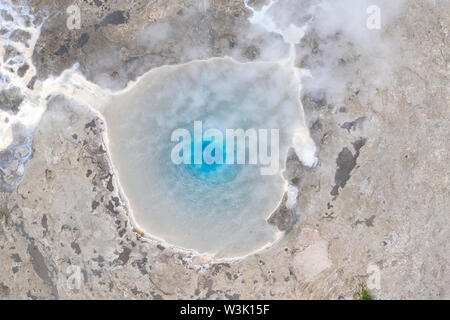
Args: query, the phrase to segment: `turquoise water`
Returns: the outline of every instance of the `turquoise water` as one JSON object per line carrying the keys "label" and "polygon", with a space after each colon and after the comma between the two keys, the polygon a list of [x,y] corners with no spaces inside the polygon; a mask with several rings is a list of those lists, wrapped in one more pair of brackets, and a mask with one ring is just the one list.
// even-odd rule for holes
{"label": "turquoise water", "polygon": [[[185,170],[192,175],[193,179],[197,179],[214,184],[225,183],[233,180],[242,168],[242,165],[230,164],[226,164],[227,157],[226,148],[226,142],[218,142],[201,139],[197,141],[192,141],[191,146],[191,160],[190,164],[181,164],[179,169]],[[202,157],[202,164],[195,164],[194,152],[196,143],[200,144],[203,156],[206,150],[209,155],[211,150],[211,155],[214,159],[217,151],[221,153],[222,156],[218,155],[223,160],[218,163],[215,160],[212,164],[205,161],[205,156]],[[210,149],[207,150],[208,146]]]}

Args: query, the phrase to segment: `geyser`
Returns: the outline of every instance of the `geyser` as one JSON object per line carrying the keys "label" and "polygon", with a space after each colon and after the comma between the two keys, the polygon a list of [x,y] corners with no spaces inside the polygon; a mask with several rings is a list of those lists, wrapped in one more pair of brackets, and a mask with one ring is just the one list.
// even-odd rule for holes
{"label": "geyser", "polygon": [[[286,183],[281,174],[288,148],[292,146],[295,132],[304,129],[303,111],[299,101],[300,84],[293,67],[282,63],[266,62],[240,63],[228,58],[216,58],[204,61],[193,61],[182,65],[166,66],[151,70],[126,90],[113,95],[100,110],[106,120],[111,158],[126,196],[132,209],[135,223],[152,236],[162,239],[170,244],[220,258],[243,256],[274,242],[277,238],[278,230],[265,221],[279,204],[286,189]],[[172,161],[171,154],[175,144],[171,134],[180,127],[191,131],[194,121],[201,121],[204,129],[213,128],[224,133],[229,129],[241,128],[245,130],[254,129],[279,130],[279,155],[276,160],[278,171],[271,175],[261,175],[261,162],[254,164],[177,164]],[[272,150],[269,137],[267,150]],[[205,146],[201,141],[200,145],[203,151]],[[224,146],[225,158],[227,153]]]}

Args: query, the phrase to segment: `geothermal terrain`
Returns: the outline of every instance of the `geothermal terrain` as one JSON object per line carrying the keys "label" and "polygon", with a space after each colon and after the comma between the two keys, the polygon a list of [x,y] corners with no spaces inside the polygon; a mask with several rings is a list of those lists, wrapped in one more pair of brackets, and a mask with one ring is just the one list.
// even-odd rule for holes
{"label": "geothermal terrain", "polygon": [[[268,7],[270,1],[216,0],[93,1],[9,0],[0,5],[0,262],[0,299],[357,299],[366,291],[375,299],[449,299],[450,215],[449,30],[450,2],[436,0],[370,1],[280,0]],[[277,240],[260,250],[222,258],[189,250],[150,237],[135,224],[127,197],[112,164],[105,118],[89,102],[97,100],[96,92],[114,93],[128,88],[143,75],[160,67],[227,56],[241,63],[280,61],[290,57],[301,78],[298,98],[303,106],[306,127],[316,147],[317,166],[307,166],[292,148],[287,155],[283,177],[298,194],[286,193],[277,209],[266,220],[280,235]],[[300,30],[302,34],[289,44],[278,30]],[[380,8],[378,25],[369,7],[375,5]],[[193,227],[192,234],[204,232]]]}

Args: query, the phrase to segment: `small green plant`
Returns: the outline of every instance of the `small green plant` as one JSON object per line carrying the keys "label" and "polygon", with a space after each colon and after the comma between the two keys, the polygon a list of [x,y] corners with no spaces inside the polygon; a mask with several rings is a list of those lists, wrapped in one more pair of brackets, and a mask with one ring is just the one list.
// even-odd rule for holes
{"label": "small green plant", "polygon": [[370,294],[367,288],[363,288],[362,292],[360,293],[355,293],[353,296],[354,299],[357,300],[374,300],[372,296]]}
{"label": "small green plant", "polygon": [[366,287],[363,291],[362,295],[361,300],[373,300],[372,296],[369,293],[368,289]]}

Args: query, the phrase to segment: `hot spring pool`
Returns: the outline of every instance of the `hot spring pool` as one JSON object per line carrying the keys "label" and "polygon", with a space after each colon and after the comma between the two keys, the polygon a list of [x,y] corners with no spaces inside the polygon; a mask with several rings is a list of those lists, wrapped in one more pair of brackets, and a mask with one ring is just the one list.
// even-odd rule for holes
{"label": "hot spring pool", "polygon": [[[277,207],[285,191],[286,183],[281,175],[288,149],[292,146],[294,133],[304,127],[303,111],[299,101],[300,85],[293,69],[278,63],[265,62],[239,63],[227,58],[217,58],[205,61],[196,61],[176,66],[165,66],[148,72],[133,86],[110,99],[102,111],[107,123],[110,155],[114,166],[133,213],[135,223],[149,234],[177,246],[221,258],[242,256],[274,242],[279,235],[278,230],[265,221]],[[234,147],[228,148],[228,139],[210,154],[214,156],[221,154],[224,163],[194,163],[196,143],[201,156],[212,140],[205,142],[209,129],[226,134],[228,129],[254,130],[259,140],[256,163],[250,161],[250,143],[245,144],[245,164],[228,164],[227,159],[237,157],[237,139]],[[184,152],[191,163],[175,163],[171,157],[174,149],[182,140],[180,136],[174,136],[174,132],[181,129],[187,136],[198,135],[186,142],[188,147],[178,155],[183,158]],[[274,148],[276,140],[271,134],[275,129],[278,133],[278,148]],[[261,152],[271,159],[270,163],[262,161]],[[197,123],[202,125],[202,132],[195,132]],[[266,149],[260,144],[265,136],[267,144]],[[262,174],[264,167],[271,174]]]}

